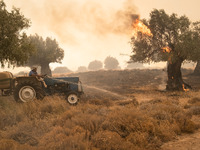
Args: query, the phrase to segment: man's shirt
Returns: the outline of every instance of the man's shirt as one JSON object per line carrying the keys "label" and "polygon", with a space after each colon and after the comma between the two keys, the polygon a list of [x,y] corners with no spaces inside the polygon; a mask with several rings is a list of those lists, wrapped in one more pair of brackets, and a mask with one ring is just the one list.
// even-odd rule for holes
{"label": "man's shirt", "polygon": [[35,72],[32,70],[29,72],[29,76],[36,75],[37,75],[37,72]]}

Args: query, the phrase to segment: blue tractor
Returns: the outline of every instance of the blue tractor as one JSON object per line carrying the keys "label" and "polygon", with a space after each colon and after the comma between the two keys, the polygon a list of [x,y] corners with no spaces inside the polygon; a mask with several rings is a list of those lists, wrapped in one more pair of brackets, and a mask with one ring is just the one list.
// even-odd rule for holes
{"label": "blue tractor", "polygon": [[79,100],[81,95],[83,94],[83,90],[81,82],[78,77],[65,77],[51,78],[46,76],[42,78],[34,77],[16,77],[14,78],[11,73],[7,72],[2,72],[4,73],[0,73],[0,80],[1,84],[0,88],[2,91],[2,95],[9,95],[14,94],[14,99],[18,102],[26,102],[31,101],[35,99],[43,99],[46,95],[50,96],[56,94],[64,95],[68,103],[73,105],[77,104]]}

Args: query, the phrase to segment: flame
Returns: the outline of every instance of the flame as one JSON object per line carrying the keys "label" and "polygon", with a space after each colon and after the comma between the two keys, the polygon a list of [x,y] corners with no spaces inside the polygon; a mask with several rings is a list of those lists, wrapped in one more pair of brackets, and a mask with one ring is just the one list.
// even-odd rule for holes
{"label": "flame", "polygon": [[186,89],[184,84],[182,84],[183,90],[186,92],[190,91],[188,90],[190,89]]}
{"label": "flame", "polygon": [[171,52],[171,48],[167,47],[163,47],[162,49],[165,54],[165,52],[170,53]]}
{"label": "flame", "polygon": [[137,37],[137,32],[143,32],[141,33],[145,34],[149,36],[153,36],[153,35],[148,27],[142,23],[142,22],[137,19],[137,20],[133,22],[133,26],[134,30],[133,31],[133,35]]}

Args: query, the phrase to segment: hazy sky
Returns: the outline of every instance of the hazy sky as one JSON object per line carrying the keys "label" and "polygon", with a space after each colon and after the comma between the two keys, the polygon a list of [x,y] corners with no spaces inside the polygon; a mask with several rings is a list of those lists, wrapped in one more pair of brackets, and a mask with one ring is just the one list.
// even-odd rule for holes
{"label": "hazy sky", "polygon": [[[67,66],[70,69],[75,71],[80,66],[88,66],[89,62],[96,60],[104,61],[107,56],[111,56],[117,58],[122,68],[126,67],[126,61],[128,61],[129,57],[120,55],[120,53],[127,54],[131,54],[131,48],[129,43],[131,35],[131,17],[133,14],[138,15],[142,18],[148,18],[149,14],[154,8],[159,9],[163,9],[168,13],[176,13],[179,15],[185,15],[194,21],[200,20],[200,13],[199,8],[200,4],[200,0],[126,0],[86,0],[35,0],[4,0],[9,10],[13,6],[21,9],[22,14],[23,14],[32,21],[31,26],[27,31],[28,34],[37,34],[44,37],[44,38],[48,36],[57,39],[61,48],[65,49],[65,56],[62,62],[62,66]],[[60,64],[51,64],[52,69],[57,65],[61,66]]]}

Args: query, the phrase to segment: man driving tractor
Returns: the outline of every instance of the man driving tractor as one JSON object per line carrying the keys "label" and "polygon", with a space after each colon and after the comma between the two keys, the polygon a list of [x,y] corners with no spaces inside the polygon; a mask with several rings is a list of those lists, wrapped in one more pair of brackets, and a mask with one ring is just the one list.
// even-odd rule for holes
{"label": "man driving tractor", "polygon": [[32,67],[32,69],[29,73],[29,76],[34,76],[41,77],[41,75],[38,75],[37,71],[37,67]]}
{"label": "man driving tractor", "polygon": [[39,81],[41,81],[44,87],[46,88],[47,86],[43,79],[41,78],[45,76],[41,75],[40,76],[37,72],[37,67],[32,67],[32,69],[29,73],[29,76],[36,76],[37,77]]}

